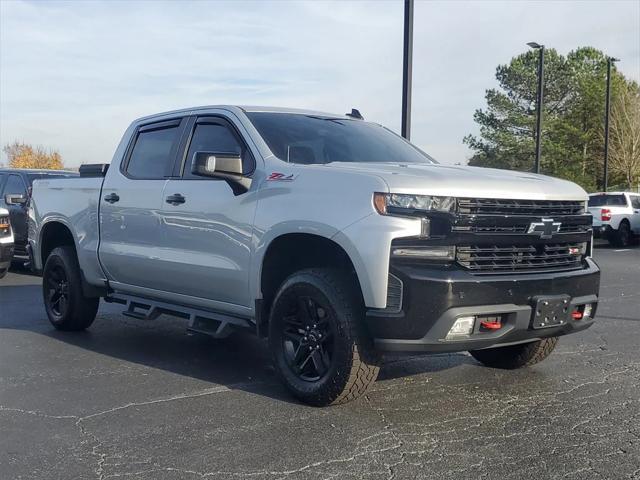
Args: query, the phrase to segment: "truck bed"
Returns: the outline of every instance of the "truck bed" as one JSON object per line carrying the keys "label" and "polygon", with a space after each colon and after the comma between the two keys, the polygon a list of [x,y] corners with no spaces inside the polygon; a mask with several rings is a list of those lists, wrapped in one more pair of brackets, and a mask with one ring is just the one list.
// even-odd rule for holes
{"label": "truck bed", "polygon": [[[30,244],[34,253],[39,251],[39,246],[43,236],[49,234],[46,226],[48,222],[55,221],[60,222],[68,226],[70,231],[74,233],[79,262],[86,280],[92,283],[100,283],[104,277],[98,261],[99,229],[99,202],[104,178],[100,177],[88,178],[79,177],[75,178],[50,180],[38,180],[34,181],[29,218],[29,234]],[[34,255],[34,266],[37,271],[42,269],[40,255]]]}

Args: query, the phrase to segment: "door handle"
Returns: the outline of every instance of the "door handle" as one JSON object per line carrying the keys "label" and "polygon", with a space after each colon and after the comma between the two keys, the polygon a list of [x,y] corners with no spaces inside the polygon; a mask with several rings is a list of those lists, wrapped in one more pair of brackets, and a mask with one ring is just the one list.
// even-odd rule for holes
{"label": "door handle", "polygon": [[184,196],[178,193],[179,194],[176,194],[170,195],[166,197],[166,203],[172,204],[173,205],[177,205],[185,203],[186,200]]}
{"label": "door handle", "polygon": [[111,193],[111,194],[105,196],[104,199],[107,202],[112,204],[119,201],[120,197],[115,193]]}

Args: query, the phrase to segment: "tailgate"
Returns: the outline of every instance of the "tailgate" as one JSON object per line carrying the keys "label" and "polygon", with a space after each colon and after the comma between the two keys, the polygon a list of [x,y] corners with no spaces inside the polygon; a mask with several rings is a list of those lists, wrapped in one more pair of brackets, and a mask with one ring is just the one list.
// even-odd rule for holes
{"label": "tailgate", "polygon": [[602,222],[601,217],[601,212],[602,208],[608,208],[606,207],[588,207],[588,211],[593,217],[593,223],[592,221],[593,226],[600,226],[604,224],[608,224],[610,222],[608,221]]}

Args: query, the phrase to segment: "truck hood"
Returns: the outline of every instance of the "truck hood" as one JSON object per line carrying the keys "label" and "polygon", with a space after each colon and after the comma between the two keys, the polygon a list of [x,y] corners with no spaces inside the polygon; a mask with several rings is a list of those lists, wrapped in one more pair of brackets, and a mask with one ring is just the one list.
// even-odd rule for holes
{"label": "truck hood", "polygon": [[490,168],[431,164],[363,163],[333,162],[325,166],[339,170],[346,169],[376,175],[386,182],[390,192],[460,197],[518,199],[539,200],[587,200],[587,193],[579,186],[572,182],[538,174]]}

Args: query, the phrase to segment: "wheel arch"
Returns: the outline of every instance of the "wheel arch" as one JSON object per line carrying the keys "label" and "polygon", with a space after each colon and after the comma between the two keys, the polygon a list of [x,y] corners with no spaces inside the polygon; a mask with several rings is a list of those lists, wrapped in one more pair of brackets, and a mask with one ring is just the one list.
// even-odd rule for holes
{"label": "wheel arch", "polygon": [[38,252],[33,254],[39,255],[39,265],[43,268],[46,261],[51,252],[56,248],[62,246],[72,246],[77,251],[77,245],[71,227],[65,222],[59,219],[52,219],[43,224],[40,231],[38,246]]}
{"label": "wheel arch", "polygon": [[[68,246],[73,248],[78,262],[78,245],[72,228],[68,223],[61,219],[56,218],[43,223],[40,230],[37,248],[33,254],[38,256],[35,263],[38,264],[40,269],[43,270],[48,257],[54,249],[59,247]],[[79,267],[83,293],[87,297],[99,297],[105,295],[106,290],[92,285],[88,282],[81,267]]]}
{"label": "wheel arch", "polygon": [[266,336],[268,317],[271,304],[278,289],[284,280],[293,273],[306,268],[319,267],[336,267],[348,272],[361,296],[365,300],[356,264],[349,255],[346,248],[328,235],[324,235],[317,232],[303,232],[299,231],[283,233],[272,238],[262,249],[262,253],[256,262],[258,267],[257,282],[256,320],[259,335]]}

